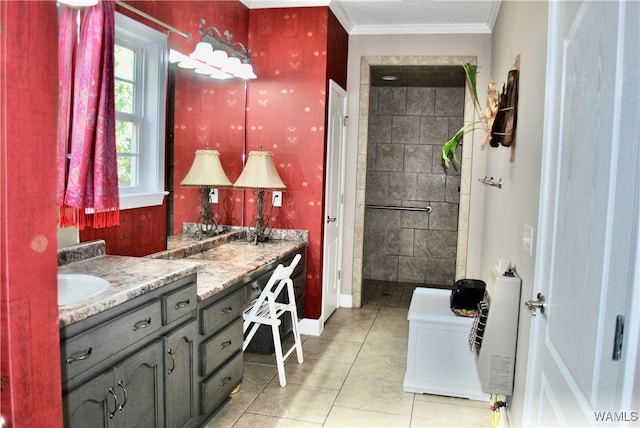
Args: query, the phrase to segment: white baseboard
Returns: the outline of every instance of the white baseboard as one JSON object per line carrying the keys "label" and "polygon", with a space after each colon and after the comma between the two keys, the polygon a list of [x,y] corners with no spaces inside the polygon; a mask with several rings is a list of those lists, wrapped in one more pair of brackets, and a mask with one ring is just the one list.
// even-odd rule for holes
{"label": "white baseboard", "polygon": [[352,295],[350,294],[341,294],[339,297],[339,303],[340,307],[348,308],[352,308],[353,306]]}
{"label": "white baseboard", "polygon": [[[320,336],[323,330],[324,326],[324,322],[323,318],[315,319],[304,318],[299,320],[299,330],[300,334],[315,336]],[[349,294],[340,294],[339,299],[339,307],[346,308],[352,308],[352,296]]]}
{"label": "white baseboard", "polygon": [[299,320],[298,327],[299,325],[299,333],[304,335],[319,336],[322,332],[323,328],[323,324],[322,320],[318,319],[312,319],[304,318]]}

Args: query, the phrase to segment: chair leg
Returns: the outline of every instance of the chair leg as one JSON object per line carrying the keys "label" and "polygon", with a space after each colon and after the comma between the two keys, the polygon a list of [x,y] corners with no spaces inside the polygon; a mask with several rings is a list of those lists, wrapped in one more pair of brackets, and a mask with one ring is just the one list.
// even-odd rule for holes
{"label": "chair leg", "polygon": [[294,345],[296,348],[297,360],[299,364],[303,363],[304,359],[303,357],[302,346],[298,326],[298,321],[297,312],[295,308],[291,311],[290,310],[292,326],[295,344]]}
{"label": "chair leg", "polygon": [[284,361],[282,349],[282,345],[280,336],[279,331],[279,327],[274,323],[272,326],[272,330],[276,359],[280,385],[282,387],[286,386],[286,376],[284,366]]}

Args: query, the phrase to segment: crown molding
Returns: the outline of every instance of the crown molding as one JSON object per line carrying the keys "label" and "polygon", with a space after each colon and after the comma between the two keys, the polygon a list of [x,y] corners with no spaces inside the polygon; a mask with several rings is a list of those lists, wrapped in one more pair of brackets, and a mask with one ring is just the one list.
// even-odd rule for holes
{"label": "crown molding", "polygon": [[331,2],[331,0],[307,0],[303,1],[297,0],[239,0],[250,9],[279,8],[302,7],[328,6]]}
{"label": "crown molding", "polygon": [[418,25],[357,25],[352,27],[351,31],[347,31],[351,35],[399,35],[422,34],[490,34],[491,30],[487,25],[481,24],[422,24]]}
{"label": "crown molding", "polygon": [[328,6],[345,30],[350,35],[398,35],[421,34],[490,34],[495,24],[500,7],[501,1],[493,1],[485,22],[467,23],[463,24],[457,23],[442,24],[438,23],[414,24],[400,24],[358,25],[353,22],[343,5],[344,1],[328,0],[239,0],[250,9],[293,7],[301,7]]}
{"label": "crown molding", "polygon": [[343,27],[348,34],[352,34],[351,33],[354,27],[354,25],[348,14],[345,10],[341,4],[334,1],[332,1],[329,6],[330,9]]}

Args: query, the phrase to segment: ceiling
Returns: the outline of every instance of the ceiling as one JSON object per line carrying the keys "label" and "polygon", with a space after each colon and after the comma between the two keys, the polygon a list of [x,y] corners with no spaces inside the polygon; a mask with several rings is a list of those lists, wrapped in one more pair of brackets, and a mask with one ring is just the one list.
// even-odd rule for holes
{"label": "ceiling", "polygon": [[[491,33],[501,4],[501,0],[321,0],[240,0],[250,9],[293,7],[328,6],[350,35],[434,34],[486,34]],[[465,76],[461,66],[380,66],[371,68],[371,86],[412,86],[443,87],[464,86]],[[384,80],[383,76],[396,76],[398,80]]]}
{"label": "ceiling", "polygon": [[501,0],[324,0],[240,0],[251,9],[289,7],[329,6],[347,32],[351,35],[425,34],[450,34],[491,33],[500,7]]}

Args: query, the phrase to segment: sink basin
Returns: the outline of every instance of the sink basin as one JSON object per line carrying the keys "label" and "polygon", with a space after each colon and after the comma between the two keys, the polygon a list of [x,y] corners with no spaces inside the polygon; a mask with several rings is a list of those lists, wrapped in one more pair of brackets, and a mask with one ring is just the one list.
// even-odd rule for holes
{"label": "sink basin", "polygon": [[106,280],[97,276],[82,274],[58,274],[58,305],[60,306],[73,304],[81,302],[97,296],[109,289],[110,283]]}

